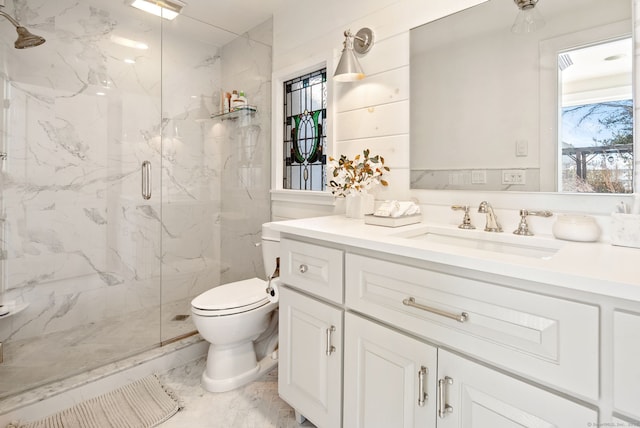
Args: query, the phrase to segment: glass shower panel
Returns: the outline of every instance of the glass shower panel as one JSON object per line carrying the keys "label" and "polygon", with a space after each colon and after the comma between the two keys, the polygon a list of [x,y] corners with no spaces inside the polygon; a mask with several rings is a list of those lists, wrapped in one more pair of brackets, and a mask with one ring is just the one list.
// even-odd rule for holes
{"label": "glass shower panel", "polygon": [[[19,1],[6,0],[5,12],[14,15],[25,26],[48,40],[42,46],[22,50],[14,50],[15,29],[6,23],[0,23],[1,80],[5,99],[2,114],[2,151],[7,153],[2,165],[2,263],[0,300],[11,311],[0,318],[0,337],[4,351],[4,362],[0,366],[0,398],[109,363],[157,345],[160,340],[161,206],[161,20],[129,7],[125,2],[87,0]],[[151,162],[151,199],[145,200],[141,193],[141,162]]]}
{"label": "glass shower panel", "polygon": [[219,172],[222,165],[218,135],[220,131],[210,117],[212,112],[219,112],[221,85],[221,70],[219,48],[213,41],[232,40],[235,36],[225,31],[182,15],[173,21],[163,23],[163,101],[162,202],[162,341],[168,341],[196,331],[191,316],[190,302],[194,297],[220,283],[220,244],[219,217],[221,196],[220,176]]}

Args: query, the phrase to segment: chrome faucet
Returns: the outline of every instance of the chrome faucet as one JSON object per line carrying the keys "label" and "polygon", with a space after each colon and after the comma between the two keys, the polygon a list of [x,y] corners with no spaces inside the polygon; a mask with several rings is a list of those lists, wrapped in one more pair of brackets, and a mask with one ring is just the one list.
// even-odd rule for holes
{"label": "chrome faucet", "polygon": [[486,214],[486,220],[485,231],[490,232],[502,232],[502,228],[498,222],[497,217],[494,212],[490,204],[486,201],[482,201],[479,206],[478,213],[482,213]]}
{"label": "chrome faucet", "polygon": [[454,205],[450,207],[453,210],[460,210],[464,211],[464,217],[462,223],[457,228],[470,230],[471,229],[475,229],[475,227],[471,222],[471,220],[469,214],[469,206],[467,205]]}
{"label": "chrome faucet", "polygon": [[519,214],[521,217],[520,222],[517,229],[513,233],[517,235],[528,236],[533,236],[533,233],[529,229],[527,221],[527,216],[551,217],[554,214],[550,211],[535,211],[531,210],[521,209]]}

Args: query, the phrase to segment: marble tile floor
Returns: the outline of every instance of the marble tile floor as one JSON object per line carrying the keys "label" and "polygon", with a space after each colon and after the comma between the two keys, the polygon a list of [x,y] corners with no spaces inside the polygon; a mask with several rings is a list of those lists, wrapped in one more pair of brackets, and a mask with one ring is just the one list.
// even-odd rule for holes
{"label": "marble tile floor", "polygon": [[200,377],[205,368],[206,358],[203,357],[195,361],[160,374],[160,378],[163,383],[172,389],[183,402],[184,408],[159,427],[164,428],[282,428],[315,427],[309,420],[300,425],[295,421],[294,410],[278,396],[277,387],[277,367],[252,383],[232,391],[221,393],[212,393],[204,390],[200,385]]}
{"label": "marble tile floor", "polygon": [[3,347],[4,360],[0,366],[0,402],[5,398],[135,355],[158,346],[161,338],[172,338],[196,330],[190,317],[180,320],[172,320],[176,315],[190,314],[190,299],[186,299],[162,306],[162,315],[159,309],[139,311],[124,317],[109,319],[102,322],[82,325],[70,330],[49,334],[40,338],[4,342]]}
{"label": "marble tile floor", "polygon": [[152,373],[157,373],[163,383],[174,391],[185,407],[160,427],[165,428],[282,428],[315,427],[308,421],[297,425],[293,409],[280,399],[277,392],[277,366],[249,385],[225,393],[211,393],[200,387],[200,378],[205,368],[207,344],[197,335],[168,345],[58,381],[0,401],[0,427],[15,421],[33,421],[124,385]]}

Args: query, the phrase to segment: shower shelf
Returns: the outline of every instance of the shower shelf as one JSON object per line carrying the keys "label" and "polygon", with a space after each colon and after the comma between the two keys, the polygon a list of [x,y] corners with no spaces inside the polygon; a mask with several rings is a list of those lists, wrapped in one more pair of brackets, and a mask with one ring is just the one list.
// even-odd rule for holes
{"label": "shower shelf", "polygon": [[257,110],[256,106],[244,106],[246,107],[241,107],[233,111],[225,113],[217,113],[211,115],[211,119],[228,120],[235,120],[241,117],[254,116]]}
{"label": "shower shelf", "polygon": [[[0,315],[0,319],[7,318],[17,314],[21,312],[29,306],[29,304],[27,303],[20,304],[16,304],[13,302],[4,305],[4,309],[8,309],[10,311],[9,312],[2,315]],[[0,313],[4,312],[5,311],[0,311]]]}

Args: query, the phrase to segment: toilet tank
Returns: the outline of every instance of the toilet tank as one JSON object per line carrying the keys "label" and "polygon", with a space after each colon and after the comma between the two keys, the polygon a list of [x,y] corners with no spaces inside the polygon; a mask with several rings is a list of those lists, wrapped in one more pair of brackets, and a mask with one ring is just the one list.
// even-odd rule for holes
{"label": "toilet tank", "polygon": [[280,233],[272,229],[269,222],[262,225],[261,246],[266,278],[267,278],[273,274],[276,267],[276,258],[280,256]]}

